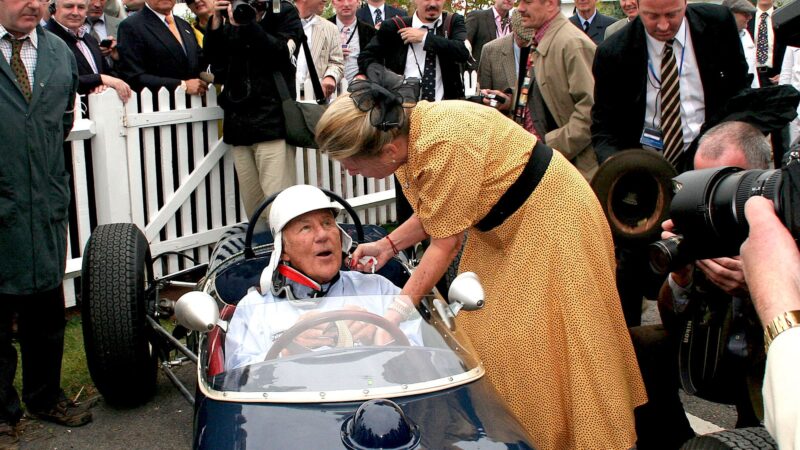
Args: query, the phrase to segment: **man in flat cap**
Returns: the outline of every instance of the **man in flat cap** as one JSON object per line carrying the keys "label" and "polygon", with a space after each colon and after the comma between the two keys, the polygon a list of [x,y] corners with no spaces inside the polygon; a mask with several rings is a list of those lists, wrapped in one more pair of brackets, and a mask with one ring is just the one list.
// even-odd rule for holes
{"label": "man in flat cap", "polygon": [[745,30],[746,25],[754,16],[756,9],[748,0],[724,0],[721,5],[730,9],[734,16],[737,26],[748,67],[748,73],[753,76],[751,87],[756,88],[760,87],[759,79],[756,70],[756,48],[753,40],[749,33]]}

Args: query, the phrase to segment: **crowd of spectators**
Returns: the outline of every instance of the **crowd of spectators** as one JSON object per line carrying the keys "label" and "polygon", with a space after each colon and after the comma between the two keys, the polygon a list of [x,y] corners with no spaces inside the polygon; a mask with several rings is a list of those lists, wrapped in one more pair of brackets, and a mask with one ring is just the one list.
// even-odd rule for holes
{"label": "crowd of spectators", "polygon": [[[571,18],[562,13],[561,0],[497,0],[490,8],[463,15],[444,10],[444,0],[415,0],[412,14],[381,1],[331,0],[335,15],[323,19],[324,0],[271,0],[244,17],[228,0],[186,0],[193,22],[176,15],[174,0],[0,0],[0,97],[8,118],[0,130],[0,141],[21,140],[12,146],[42,150],[43,160],[11,153],[0,176],[7,170],[31,175],[24,192],[1,199],[10,205],[0,213],[24,217],[13,211],[32,210],[33,223],[0,222],[0,246],[11,252],[27,239],[33,252],[18,264],[0,266],[0,407],[0,445],[14,445],[14,426],[21,414],[20,399],[11,385],[17,363],[11,348],[11,316],[19,315],[27,408],[43,419],[74,426],[89,422],[91,415],[62,397],[55,368],[63,345],[63,322],[31,334],[29,327],[30,303],[47,307],[35,312],[54,319],[64,314],[59,285],[64,266],[41,261],[64,261],[65,218],[52,199],[67,199],[63,158],[54,158],[68,129],[72,98],[113,89],[124,103],[134,91],[182,88],[187,94],[203,96],[215,84],[223,87],[218,100],[224,112],[223,139],[232,149],[242,199],[248,217],[267,196],[295,184],[295,148],[287,143],[280,89],[311,99],[314,94],[302,91],[306,80],[318,80],[325,103],[344,95],[345,87],[364,79],[376,64],[406,79],[419,79],[419,103],[406,123],[380,124],[384,128],[400,127],[399,132],[374,136],[394,151],[395,158],[380,156],[384,147],[339,156],[358,171],[369,158],[384,158],[373,172],[387,175],[408,165],[421,169],[412,178],[406,170],[395,178],[398,222],[410,224],[394,238],[402,242],[437,235],[453,256],[463,243],[463,232],[469,228],[467,260],[479,266],[474,248],[503,248],[510,254],[521,251],[516,240],[472,230],[474,210],[462,217],[436,210],[459,202],[458,195],[426,205],[425,187],[433,198],[441,194],[424,177],[426,160],[443,179],[467,175],[438,141],[423,145],[430,134],[444,141],[472,120],[515,144],[507,159],[472,148],[482,132],[463,137],[463,157],[498,159],[483,187],[497,185],[498,198],[524,167],[538,144],[559,153],[552,172],[562,173],[559,183],[538,190],[564,196],[589,191],[576,211],[585,221],[598,211],[587,185],[602,162],[622,151],[639,147],[660,153],[678,172],[728,164],[749,168],[779,167],[791,143],[800,137],[800,119],[768,131],[743,122],[719,122],[729,100],[749,88],[760,89],[780,84],[800,89],[800,48],[788,47],[773,27],[774,0],[726,0],[720,5],[673,0],[619,0],[624,17],[616,20],[599,12],[595,0],[577,0]],[[512,363],[481,354],[489,364],[489,377],[532,434],[547,436],[542,447],[676,448],[694,435],[677,397],[677,342],[686,320],[680,305],[705,302],[711,290],[757,319],[744,277],[747,268],[738,257],[701,260],[661,278],[649,273],[645,245],[612,245],[604,223],[600,241],[610,249],[582,263],[597,285],[616,284],[602,299],[611,311],[602,323],[634,341],[621,344],[617,367],[571,393],[557,383],[544,393],[567,403],[559,416],[519,400],[517,385],[495,372]],[[608,409],[593,410],[582,403],[601,378],[624,377],[605,380],[620,387],[619,396],[608,403],[629,409],[608,420]],[[734,396],[741,427],[761,424],[741,379]],[[465,98],[464,69],[477,69],[482,106],[439,102]],[[642,299],[657,299],[664,323],[661,327],[640,327]],[[542,227],[575,244],[582,233],[550,216]],[[568,306],[576,291],[590,303],[601,295],[582,285],[554,300]],[[553,333],[562,343],[594,329],[584,326]],[[578,430],[579,417],[596,417],[608,427]],[[531,279],[567,268],[529,265],[526,258],[518,271],[542,268]],[[45,203],[29,187],[39,183],[55,191]],[[470,333],[486,341],[480,324],[467,322]],[[542,213],[531,209],[530,236]],[[33,370],[50,378],[28,381]],[[39,135],[56,127],[65,127],[54,136]],[[458,224],[441,225],[437,218],[448,217]],[[30,352],[51,355],[52,359],[31,358]],[[553,416],[564,420],[554,435]],[[11,230],[28,229],[24,240]],[[565,243],[561,251],[581,251]],[[39,212],[41,202],[54,206]],[[53,225],[43,230],[37,220]]]}

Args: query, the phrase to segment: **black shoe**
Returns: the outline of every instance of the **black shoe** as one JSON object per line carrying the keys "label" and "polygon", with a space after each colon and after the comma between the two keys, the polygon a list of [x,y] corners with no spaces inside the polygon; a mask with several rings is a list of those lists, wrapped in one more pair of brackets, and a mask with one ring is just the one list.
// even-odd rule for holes
{"label": "black shoe", "polygon": [[37,419],[54,423],[70,427],[77,427],[82,426],[92,421],[92,413],[84,406],[80,406],[68,399],[62,399],[49,409],[37,411],[30,411],[30,414]]}
{"label": "black shoe", "polygon": [[0,425],[0,450],[16,450],[19,448],[18,445],[19,438],[18,437],[15,426],[2,422]]}

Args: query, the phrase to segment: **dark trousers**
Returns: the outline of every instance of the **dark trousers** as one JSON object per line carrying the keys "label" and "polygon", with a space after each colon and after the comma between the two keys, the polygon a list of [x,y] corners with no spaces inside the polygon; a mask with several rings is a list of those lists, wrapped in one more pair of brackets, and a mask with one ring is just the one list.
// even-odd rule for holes
{"label": "dark trousers", "polygon": [[23,398],[29,410],[41,410],[50,408],[57,402],[61,393],[60,379],[64,340],[65,318],[65,308],[62,287],[60,284],[57,288],[30,295],[0,295],[0,422],[17,423],[23,414],[19,397],[13,385],[17,364],[17,353],[12,343],[12,325],[14,314],[17,314],[17,333],[22,359]]}
{"label": "dark trousers", "polygon": [[616,273],[617,277],[617,288],[620,296],[623,313],[628,328],[637,326],[641,324],[642,302],[644,297],[652,299],[656,298],[658,291],[666,277],[654,273],[650,270],[648,249],[647,245],[618,245],[616,249],[617,265]]}

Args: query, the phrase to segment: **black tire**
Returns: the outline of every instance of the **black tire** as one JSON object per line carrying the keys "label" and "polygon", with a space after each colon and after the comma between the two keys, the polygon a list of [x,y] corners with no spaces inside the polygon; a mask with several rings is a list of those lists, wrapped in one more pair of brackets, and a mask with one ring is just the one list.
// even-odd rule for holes
{"label": "black tire", "polygon": [[153,311],[155,299],[146,299],[147,284],[154,279],[148,242],[142,233],[135,225],[127,223],[99,225],[92,234],[86,246],[83,257],[82,276],[83,297],[82,304],[82,320],[85,350],[90,374],[98,390],[110,404],[122,406],[134,406],[145,402],[151,398],[155,391],[157,371],[157,354],[151,343],[152,330],[145,317]]}
{"label": "black tire", "polygon": [[685,450],[742,450],[746,449],[751,450],[770,450],[777,449],[777,445],[764,427],[752,427],[723,431],[696,437],[686,442],[681,448]]}

